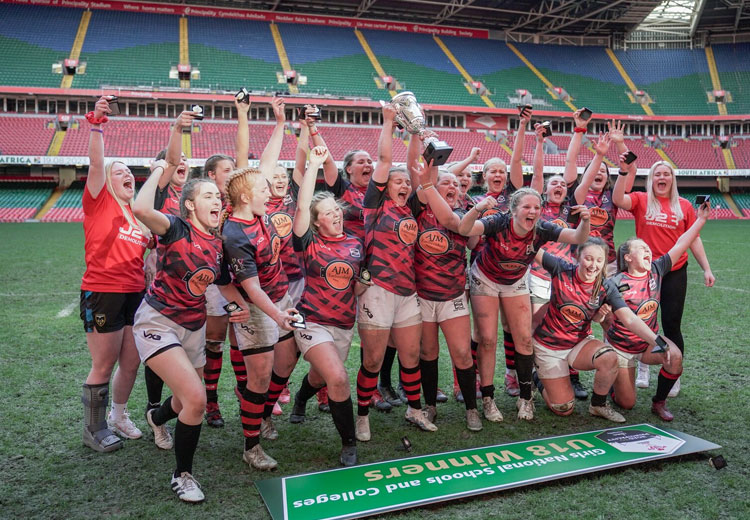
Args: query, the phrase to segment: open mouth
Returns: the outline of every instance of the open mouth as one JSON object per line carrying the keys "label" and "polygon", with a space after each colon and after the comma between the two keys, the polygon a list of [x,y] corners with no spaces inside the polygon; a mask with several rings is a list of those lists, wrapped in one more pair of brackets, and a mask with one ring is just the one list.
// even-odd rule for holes
{"label": "open mouth", "polygon": [[563,195],[563,190],[558,188],[559,189],[554,189],[552,193],[555,198],[561,198]]}
{"label": "open mouth", "polygon": [[402,190],[398,192],[397,197],[399,203],[403,205],[404,203],[405,205],[408,197],[408,191],[406,190]]}
{"label": "open mouth", "polygon": [[129,190],[133,188],[133,181],[131,180],[127,180],[123,182],[123,187]]}
{"label": "open mouth", "polygon": [[667,186],[667,182],[663,181],[660,181],[656,183],[657,188],[658,188],[661,190],[666,190]]}

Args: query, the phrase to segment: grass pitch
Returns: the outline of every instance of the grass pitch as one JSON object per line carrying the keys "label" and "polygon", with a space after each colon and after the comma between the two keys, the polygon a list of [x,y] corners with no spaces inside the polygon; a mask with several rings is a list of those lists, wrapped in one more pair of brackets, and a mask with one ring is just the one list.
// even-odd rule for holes
{"label": "grass pitch", "polygon": [[[126,441],[123,449],[110,454],[96,454],[81,444],[82,410],[80,391],[90,363],[78,310],[78,295],[83,267],[83,232],[80,224],[0,224],[0,275],[4,281],[0,293],[0,381],[0,509],[2,518],[269,518],[253,480],[327,469],[336,466],[340,444],[329,416],[308,405],[308,421],[302,425],[288,424],[289,404],[276,422],[281,439],[263,445],[280,463],[278,472],[260,473],[241,462],[243,440],[233,391],[234,377],[226,352],[219,393],[226,426],[222,429],[203,428],[193,470],[208,499],[200,506],[183,505],[170,491],[169,480],[174,464],[173,453],[156,449],[144,420],[145,390],[141,371],[129,404],[132,417],[145,434],[142,440]],[[697,262],[691,261],[683,330],[687,345],[681,396],[669,401],[676,420],[667,426],[720,444],[729,467],[717,472],[707,464],[707,455],[696,455],[438,505],[387,515],[392,518],[417,519],[428,513],[434,519],[471,518],[615,518],[697,518],[750,518],[750,432],[750,361],[747,336],[750,296],[748,222],[710,221],[702,234],[717,281],[715,288],[705,289]],[[485,423],[483,432],[471,433],[464,426],[464,407],[454,401],[438,405],[438,433],[422,433],[404,423],[402,406],[389,414],[371,413],[373,441],[359,444],[359,459],[363,463],[404,457],[397,449],[404,433],[411,439],[415,455],[599,429],[611,424],[588,415],[586,402],[578,402],[571,418],[555,418],[537,398],[537,417],[532,423],[516,422],[513,400],[502,392],[502,374],[499,369],[497,403],[506,418],[502,424]],[[655,388],[652,368],[652,388],[640,391],[636,409],[624,413],[629,422],[665,425],[650,413],[650,398]],[[441,387],[448,391],[452,384],[449,359],[444,349],[440,363]],[[617,242],[633,234],[632,220],[617,224]],[[357,337],[348,366],[354,382],[359,357]],[[303,365],[291,376],[293,393],[305,370]],[[582,380],[590,388],[591,374],[582,372]]]}

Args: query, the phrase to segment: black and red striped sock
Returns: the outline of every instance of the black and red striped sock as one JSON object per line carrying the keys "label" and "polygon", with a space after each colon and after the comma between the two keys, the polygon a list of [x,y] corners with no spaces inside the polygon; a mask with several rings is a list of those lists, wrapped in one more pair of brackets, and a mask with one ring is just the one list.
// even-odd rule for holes
{"label": "black and red striped sock", "polygon": [[400,367],[400,376],[403,388],[407,398],[410,407],[416,409],[421,409],[420,391],[421,383],[421,373],[419,365],[409,368],[402,365]]}
{"label": "black and red striped sock", "polygon": [[207,402],[212,403],[216,403],[218,399],[217,394],[217,389],[223,361],[223,355],[221,351],[216,352],[206,349],[206,364],[204,368],[204,381],[206,390]]}
{"label": "black and red striped sock", "polygon": [[376,388],[378,378],[378,374],[373,372],[368,371],[365,367],[361,365],[357,377],[357,389],[358,411],[358,416],[365,416],[369,414],[369,407],[371,400]]}
{"label": "black and red striped sock", "polygon": [[239,389],[240,393],[244,390],[247,384],[247,370],[244,362],[244,358],[238,346],[230,345],[230,358],[236,381],[237,388]]}
{"label": "black and red striped sock", "polygon": [[663,401],[667,399],[669,393],[681,374],[670,374],[662,367],[658,375],[658,379],[656,393],[652,400],[653,402]]}
{"label": "black and red striped sock", "polygon": [[473,365],[475,369],[476,370],[478,366],[477,361],[478,342],[477,342],[473,339],[471,339],[470,343],[470,347],[472,359],[473,361]]}
{"label": "black and red striped sock", "polygon": [[266,400],[266,395],[254,392],[246,388],[242,393],[240,416],[244,435],[246,439],[245,446],[245,450],[250,449],[258,443],[263,412]]}
{"label": "black and red striped sock", "polygon": [[263,418],[267,418],[271,416],[274,407],[289,378],[280,376],[274,372],[272,372],[271,380],[269,386],[265,408],[263,414]]}
{"label": "black and red striped sock", "polygon": [[511,370],[516,370],[515,357],[516,353],[514,341],[511,333],[503,330],[503,341],[506,365],[506,369]]}

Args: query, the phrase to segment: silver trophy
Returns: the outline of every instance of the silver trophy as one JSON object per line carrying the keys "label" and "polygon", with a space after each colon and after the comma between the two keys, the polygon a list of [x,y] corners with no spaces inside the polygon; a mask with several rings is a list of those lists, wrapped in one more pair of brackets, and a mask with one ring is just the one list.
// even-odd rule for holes
{"label": "silver trophy", "polygon": [[395,122],[401,127],[411,134],[421,136],[426,147],[423,156],[427,162],[432,161],[432,165],[437,166],[445,164],[453,150],[447,143],[434,136],[424,137],[425,133],[427,132],[424,114],[413,93],[409,91],[405,91],[395,95],[391,101],[396,110]]}

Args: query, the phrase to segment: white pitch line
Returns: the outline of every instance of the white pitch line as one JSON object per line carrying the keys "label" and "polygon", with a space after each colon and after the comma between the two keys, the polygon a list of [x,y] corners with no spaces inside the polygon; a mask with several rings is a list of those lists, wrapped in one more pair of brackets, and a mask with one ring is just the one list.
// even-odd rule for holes
{"label": "white pitch line", "polygon": [[0,293],[0,297],[22,297],[26,298],[43,297],[61,296],[74,295],[80,294],[80,291],[61,291],[63,292],[51,293]]}
{"label": "white pitch line", "polygon": [[58,313],[56,317],[59,318],[63,318],[69,316],[73,311],[78,303],[79,302],[75,301],[65,307],[61,310]]}
{"label": "white pitch line", "polygon": [[[715,285],[711,288],[706,288],[709,289],[714,289],[734,291],[739,292],[746,293],[750,293],[750,290],[746,289],[729,287],[721,286],[717,286]],[[697,282],[689,282],[689,285],[705,287],[705,284]]]}

